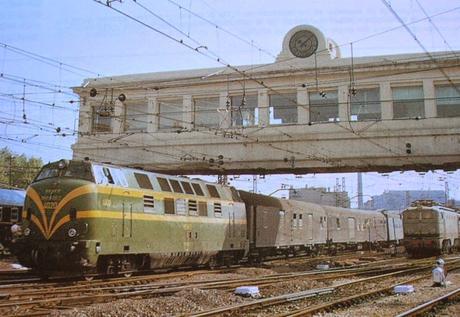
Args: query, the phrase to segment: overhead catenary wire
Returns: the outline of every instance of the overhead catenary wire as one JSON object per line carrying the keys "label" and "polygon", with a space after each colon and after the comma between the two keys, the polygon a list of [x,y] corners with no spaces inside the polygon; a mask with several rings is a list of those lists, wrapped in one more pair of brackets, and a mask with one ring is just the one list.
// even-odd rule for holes
{"label": "overhead catenary wire", "polygon": [[17,47],[1,42],[0,41],[0,46],[5,49],[13,52],[27,57],[38,61],[54,67],[60,68],[65,71],[70,72],[77,75],[82,76],[82,74],[70,70],[68,69],[72,69],[78,71],[80,71],[100,77],[102,75],[91,70],[77,66],[76,66],[60,61],[42,55]]}

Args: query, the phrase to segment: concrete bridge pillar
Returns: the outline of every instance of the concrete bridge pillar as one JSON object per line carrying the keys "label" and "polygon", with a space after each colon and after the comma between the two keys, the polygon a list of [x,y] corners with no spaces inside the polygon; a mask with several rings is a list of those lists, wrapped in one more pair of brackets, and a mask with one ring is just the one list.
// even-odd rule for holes
{"label": "concrete bridge pillar", "polygon": [[259,90],[258,94],[258,98],[259,118],[259,127],[269,126],[269,97],[267,88],[262,90]]}
{"label": "concrete bridge pillar", "polygon": [[344,122],[349,121],[348,106],[348,85],[343,85],[338,87],[338,104],[339,102],[338,108],[338,112],[340,121]]}
{"label": "concrete bridge pillar", "polygon": [[301,87],[297,89],[298,118],[298,123],[301,124],[306,124],[310,122],[309,104],[309,100],[307,88]]}
{"label": "concrete bridge pillar", "polygon": [[183,123],[183,127],[191,131],[194,127],[194,113],[193,100],[191,95],[186,95],[184,96],[183,97],[183,119],[182,117]]}
{"label": "concrete bridge pillar", "polygon": [[423,80],[424,101],[425,115],[426,118],[430,118],[437,117],[437,113],[435,95],[435,91],[433,79],[429,78]]}
{"label": "concrete bridge pillar", "polygon": [[147,110],[147,117],[148,119],[147,132],[154,132],[158,131],[159,125],[159,103],[156,97],[150,97],[149,99],[148,97]]}
{"label": "concrete bridge pillar", "polygon": [[381,108],[381,116],[382,120],[389,120],[393,119],[393,109],[392,94],[391,87],[389,82],[381,82],[380,85],[380,90]]}

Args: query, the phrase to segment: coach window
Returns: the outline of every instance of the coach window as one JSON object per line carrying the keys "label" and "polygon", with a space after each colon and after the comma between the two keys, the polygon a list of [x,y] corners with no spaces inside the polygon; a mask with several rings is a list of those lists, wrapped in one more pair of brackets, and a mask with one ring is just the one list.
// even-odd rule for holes
{"label": "coach window", "polygon": [[12,222],[16,222],[19,221],[19,211],[17,207],[13,207],[12,209],[11,207],[11,220]]}
{"label": "coach window", "polygon": [[196,195],[200,196],[204,196],[204,193],[202,189],[200,184],[196,183],[192,183],[192,186],[196,194]]}
{"label": "coach window", "polygon": [[219,97],[211,97],[207,98],[194,98],[194,127],[196,128],[215,127],[219,127],[220,123],[219,112],[218,113],[219,103]]}
{"label": "coach window", "polygon": [[162,191],[170,192],[172,191],[170,186],[166,178],[157,177],[158,182]]}
{"label": "coach window", "polygon": [[378,120],[381,119],[381,108],[380,101],[379,88],[374,88],[370,89],[357,89],[354,95],[351,95],[351,111],[350,120],[353,121]]}
{"label": "coach window", "polygon": [[297,112],[297,93],[280,93],[280,94],[269,95],[269,106],[270,115],[269,124],[272,125],[294,123],[298,123]]}
{"label": "coach window", "polygon": [[180,129],[184,126],[183,123],[183,99],[176,99],[174,100],[169,100],[159,101],[159,130]]}
{"label": "coach window", "polygon": [[153,189],[153,187],[150,181],[150,180],[146,174],[136,173],[134,173],[134,175],[138,184],[140,188],[147,189]]}
{"label": "coach window", "polygon": [[257,105],[258,101],[257,99],[257,95],[248,95],[242,96],[234,96],[230,97],[231,107],[231,114],[232,126],[237,127],[245,127],[256,126],[258,123],[258,110]]}
{"label": "coach window", "polygon": [[340,218],[337,217],[336,220],[337,229],[340,230],[341,229]]}
{"label": "coach window", "polygon": [[124,103],[125,107],[125,131],[146,131],[148,123],[147,118],[147,100],[131,100],[131,101]]}
{"label": "coach window", "polygon": [[165,214],[175,214],[175,203],[173,198],[165,198],[164,201],[164,210]]}
{"label": "coach window", "polygon": [[185,192],[185,193],[193,195],[194,193],[192,188],[190,184],[190,183],[182,181],[180,182]]}
{"label": "coach window", "polygon": [[211,197],[216,198],[220,198],[220,196],[218,192],[216,187],[213,185],[209,185],[210,184],[206,185],[206,186]]}
{"label": "coach window", "polygon": [[436,86],[435,89],[436,98],[437,112],[438,117],[451,117],[460,116],[460,85],[451,85],[449,86]]}
{"label": "coach window", "polygon": [[179,181],[171,179],[169,180],[174,192],[179,193],[183,193],[183,191],[180,185]]}
{"label": "coach window", "polygon": [[413,87],[396,87],[392,88],[393,102],[393,111],[395,119],[402,118],[409,118],[424,117],[424,101],[423,88],[420,86]]}
{"label": "coach window", "polygon": [[334,91],[328,91],[319,93],[317,92],[313,92],[309,93],[310,122],[334,122],[339,120],[338,94],[336,90]]}

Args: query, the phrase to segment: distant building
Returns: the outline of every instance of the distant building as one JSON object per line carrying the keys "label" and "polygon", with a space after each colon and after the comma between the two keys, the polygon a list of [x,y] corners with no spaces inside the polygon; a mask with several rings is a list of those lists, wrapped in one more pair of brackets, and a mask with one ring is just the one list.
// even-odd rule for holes
{"label": "distant building", "polygon": [[331,191],[323,187],[307,187],[305,188],[293,188],[289,190],[289,199],[301,201],[314,203],[324,205],[345,207],[346,208],[350,208],[350,200],[347,191]]}
{"label": "distant building", "polygon": [[442,190],[409,190],[405,191],[401,190],[402,191],[385,191],[383,194],[374,196],[370,200],[365,203],[364,208],[367,209],[381,209],[398,210],[403,209],[409,206],[413,201],[418,200],[432,200],[441,204],[445,204],[446,200],[445,192]]}

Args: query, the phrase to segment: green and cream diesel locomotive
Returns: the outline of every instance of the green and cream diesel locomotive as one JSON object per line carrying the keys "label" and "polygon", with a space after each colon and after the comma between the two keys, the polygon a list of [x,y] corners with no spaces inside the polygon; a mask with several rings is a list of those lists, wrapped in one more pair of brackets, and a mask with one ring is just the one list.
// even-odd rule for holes
{"label": "green and cream diesel locomotive", "polygon": [[176,177],[88,161],[61,160],[45,165],[27,190],[23,214],[22,237],[16,240],[15,252],[22,264],[33,268],[44,274],[48,272],[88,276],[115,273],[128,275],[137,270],[195,265],[219,265],[237,262],[248,253],[245,206],[234,188],[181,177]]}

